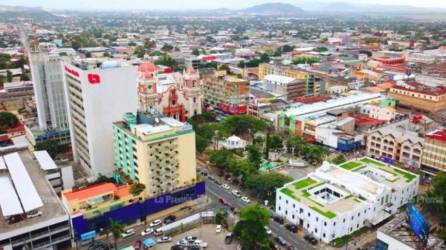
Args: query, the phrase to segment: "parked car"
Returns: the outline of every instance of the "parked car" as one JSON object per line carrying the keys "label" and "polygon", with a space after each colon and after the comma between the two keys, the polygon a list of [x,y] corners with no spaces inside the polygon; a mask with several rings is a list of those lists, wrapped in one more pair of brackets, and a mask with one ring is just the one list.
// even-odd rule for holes
{"label": "parked car", "polygon": [[142,241],[141,240],[137,240],[137,242],[136,240],[133,246],[135,250],[138,250],[142,248]]}
{"label": "parked car", "polygon": [[189,242],[194,242],[199,239],[197,238],[199,237],[194,236],[187,236],[183,239]]}
{"label": "parked car", "polygon": [[154,227],[159,226],[162,224],[162,221],[158,219],[153,221],[149,224],[150,227]]}
{"label": "parked car", "polygon": [[241,200],[247,203],[250,203],[250,199],[248,197],[244,196],[240,198],[242,199]]}
{"label": "parked car", "polygon": [[159,243],[165,243],[170,242],[172,241],[172,237],[166,236],[164,236],[160,238],[156,241]]}
{"label": "parked car", "polygon": [[286,229],[294,233],[297,233],[298,229],[298,227],[296,225],[292,224],[286,224],[285,227]]}
{"label": "parked car", "polygon": [[222,183],[218,180],[216,179],[214,180],[215,184],[216,184],[220,186],[221,184]]}
{"label": "parked car", "polygon": [[226,234],[225,238],[224,242],[225,240],[225,244],[229,244],[228,245],[232,243],[233,238],[233,234],[231,233],[227,233],[229,234]]}
{"label": "parked car", "polygon": [[155,229],[154,231],[154,235],[157,236],[159,236],[163,235],[163,231],[160,229]]}
{"label": "parked car", "polygon": [[216,225],[216,233],[220,233],[222,230],[222,226],[220,225]]}
{"label": "parked car", "polygon": [[40,216],[42,215],[42,211],[38,210],[34,210],[32,211],[31,211],[27,213],[27,217],[28,219]]}
{"label": "parked car", "polygon": [[317,243],[317,239],[310,235],[305,235],[304,238],[306,240],[312,244],[312,245],[316,245]]}
{"label": "parked car", "polygon": [[284,246],[288,245],[288,243],[283,237],[279,236],[278,235],[275,239],[277,243],[278,243],[282,246]]}
{"label": "parked car", "polygon": [[154,230],[151,228],[147,228],[141,232],[141,236],[145,236],[153,234]]}
{"label": "parked car", "polygon": [[237,197],[240,197],[241,195],[239,191],[237,190],[232,190],[232,194]]}
{"label": "parked car", "polygon": [[267,226],[264,227],[267,234],[267,235],[271,235],[272,233],[271,229]]}
{"label": "parked car", "polygon": [[224,189],[229,190],[230,188],[231,187],[227,184],[223,184],[222,187]]}
{"label": "parked car", "polygon": [[122,238],[127,238],[135,234],[135,230],[132,228],[125,230],[121,235]]}
{"label": "parked car", "polygon": [[175,221],[177,220],[175,219],[177,219],[175,215],[170,215],[165,218],[164,219],[164,224],[169,224]]}
{"label": "parked car", "polygon": [[280,224],[284,224],[284,219],[282,217],[278,216],[273,216],[273,220]]}

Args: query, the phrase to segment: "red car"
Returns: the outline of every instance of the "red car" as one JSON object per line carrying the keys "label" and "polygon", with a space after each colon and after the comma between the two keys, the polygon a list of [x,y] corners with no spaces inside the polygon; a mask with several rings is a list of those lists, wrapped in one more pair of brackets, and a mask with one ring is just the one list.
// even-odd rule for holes
{"label": "red car", "polygon": [[140,250],[142,247],[142,241],[141,240],[137,240],[136,242],[135,240],[134,247],[136,250]]}

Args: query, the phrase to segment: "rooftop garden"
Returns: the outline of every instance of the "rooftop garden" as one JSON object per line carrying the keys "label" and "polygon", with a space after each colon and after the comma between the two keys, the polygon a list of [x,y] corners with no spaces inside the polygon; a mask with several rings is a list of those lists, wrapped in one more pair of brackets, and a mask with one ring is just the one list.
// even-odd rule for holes
{"label": "rooftop garden", "polygon": [[314,184],[318,182],[314,180],[309,177],[306,178],[301,180],[293,184],[294,188],[298,189],[299,190]]}
{"label": "rooftop garden", "polygon": [[397,169],[394,169],[394,171],[402,175],[406,178],[406,182],[408,183],[412,181],[412,180],[416,178],[416,175],[412,174],[408,172]]}
{"label": "rooftop garden", "polygon": [[361,164],[363,163],[356,161],[350,161],[346,163],[345,163],[339,166],[347,170],[351,170],[356,168],[363,165]]}
{"label": "rooftop garden", "polygon": [[287,188],[283,188],[281,191],[281,192],[290,197],[298,201],[300,201],[300,199],[299,198],[295,196],[293,191]]}
{"label": "rooftop garden", "polygon": [[369,164],[380,166],[386,166],[386,164],[382,162],[381,162],[367,157],[360,160],[360,161],[364,163]]}

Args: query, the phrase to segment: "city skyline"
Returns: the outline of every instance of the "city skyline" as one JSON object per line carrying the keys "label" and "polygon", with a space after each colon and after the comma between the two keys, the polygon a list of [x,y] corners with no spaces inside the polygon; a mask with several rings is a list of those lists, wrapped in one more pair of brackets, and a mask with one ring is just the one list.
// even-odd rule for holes
{"label": "city skyline", "polygon": [[76,3],[69,3],[52,0],[35,0],[31,1],[23,0],[1,0],[0,4],[16,6],[41,7],[48,9],[64,9],[87,10],[134,10],[138,9],[157,10],[175,10],[208,9],[224,8],[235,9],[241,9],[260,4],[277,2],[284,3],[288,3],[304,9],[312,9],[313,4],[321,6],[336,3],[345,3],[359,5],[370,5],[368,4],[410,6],[422,8],[446,8],[446,2],[439,0],[431,0],[422,2],[413,0],[394,0],[390,1],[378,0],[369,0],[371,1],[359,0],[355,1],[351,0],[319,0],[315,2],[306,0],[301,1],[295,0],[284,0],[280,1],[268,0],[248,0],[241,3],[234,0],[228,0],[224,1],[220,0],[213,1],[193,0],[188,1],[180,0],[170,0],[159,2],[154,2],[143,0],[134,0],[130,6],[127,1],[121,0],[116,0],[110,1],[100,0],[92,2],[85,0],[76,1]]}

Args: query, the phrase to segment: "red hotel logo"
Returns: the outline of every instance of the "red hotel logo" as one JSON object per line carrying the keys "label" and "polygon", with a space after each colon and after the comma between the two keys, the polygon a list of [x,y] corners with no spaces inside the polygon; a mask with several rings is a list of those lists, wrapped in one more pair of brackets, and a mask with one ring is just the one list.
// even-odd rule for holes
{"label": "red hotel logo", "polygon": [[100,84],[101,81],[100,76],[99,74],[95,74],[91,73],[89,74],[88,75],[88,80],[90,84]]}
{"label": "red hotel logo", "polygon": [[65,71],[69,73],[74,76],[79,77],[79,73],[76,71],[66,66],[64,66]]}

